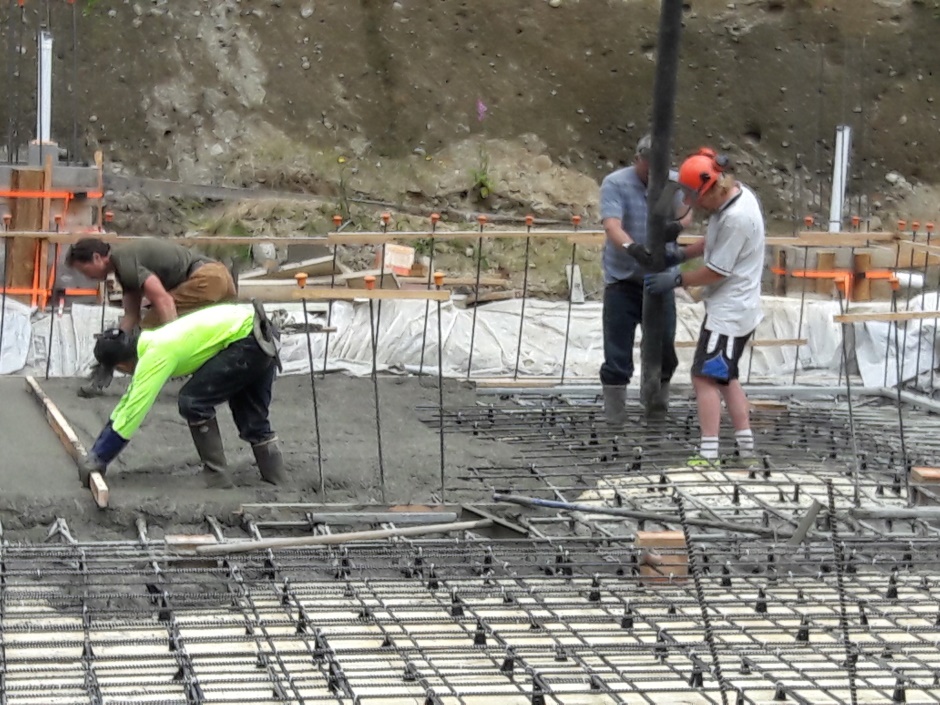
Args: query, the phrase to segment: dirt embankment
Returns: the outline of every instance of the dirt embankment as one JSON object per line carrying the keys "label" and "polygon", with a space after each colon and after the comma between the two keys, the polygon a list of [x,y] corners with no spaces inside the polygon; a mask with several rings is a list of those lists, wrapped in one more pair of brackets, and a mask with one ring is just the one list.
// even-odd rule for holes
{"label": "dirt embankment", "polygon": [[[79,149],[86,157],[100,147],[114,172],[188,181],[307,192],[317,199],[301,206],[272,204],[253,211],[201,199],[114,195],[118,230],[167,235],[205,229],[245,234],[321,232],[334,212],[353,218],[353,227],[373,227],[379,208],[417,213],[486,210],[567,220],[573,213],[596,219],[597,184],[604,174],[630,160],[633,146],[647,125],[655,59],[659,2],[653,0],[525,1],[508,8],[502,0],[461,0],[336,3],[277,0],[250,3],[240,0],[87,1],[77,23],[78,61],[72,73],[69,5],[52,3],[49,18],[58,38],[54,132],[67,144],[76,123]],[[708,142],[732,153],[742,177],[757,187],[775,229],[788,229],[795,216],[826,211],[834,129],[841,122],[855,128],[851,208],[885,220],[897,212],[926,221],[937,204],[931,184],[940,180],[935,154],[940,146],[936,104],[938,60],[929,48],[940,24],[933,0],[691,0],[686,3],[676,124],[676,155]],[[16,97],[7,104],[21,136],[31,131],[32,43],[25,40]],[[47,10],[36,4],[25,9],[26,38]],[[914,194],[884,180],[891,172],[920,185]],[[6,96],[8,75],[0,76]]]}

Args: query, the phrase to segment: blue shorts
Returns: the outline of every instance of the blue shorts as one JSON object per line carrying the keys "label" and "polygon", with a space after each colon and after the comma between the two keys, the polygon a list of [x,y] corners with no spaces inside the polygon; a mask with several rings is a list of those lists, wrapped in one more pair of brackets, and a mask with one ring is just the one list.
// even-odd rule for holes
{"label": "blue shorts", "polygon": [[739,378],[739,362],[743,354],[746,344],[753,334],[753,331],[744,336],[736,337],[716,333],[707,328],[707,316],[703,322],[693,360],[692,371],[693,377],[700,377],[710,379],[722,385],[726,385],[730,382]]}

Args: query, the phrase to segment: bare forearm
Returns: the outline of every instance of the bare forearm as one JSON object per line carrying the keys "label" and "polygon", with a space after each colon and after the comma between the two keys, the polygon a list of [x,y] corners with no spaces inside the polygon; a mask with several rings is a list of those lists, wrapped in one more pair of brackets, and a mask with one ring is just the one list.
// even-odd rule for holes
{"label": "bare forearm", "polygon": [[685,252],[688,259],[693,259],[704,256],[705,243],[704,238],[702,238],[685,247]]}
{"label": "bare forearm", "polygon": [[124,292],[123,299],[124,314],[119,323],[119,329],[129,332],[135,328],[139,323],[141,319],[141,314],[140,310],[141,304],[141,298],[139,294]]}
{"label": "bare forearm", "polygon": [[174,301],[171,296],[164,296],[152,302],[152,306],[161,324],[164,324],[175,320],[178,316]]}
{"label": "bare forearm", "polygon": [[691,287],[704,286],[716,283],[724,279],[724,276],[707,267],[703,266],[690,272],[684,272],[681,276],[681,285],[684,287]]}
{"label": "bare forearm", "polygon": [[616,247],[623,247],[632,243],[633,239],[630,236],[623,228],[619,219],[611,218],[603,220],[603,223],[607,239]]}

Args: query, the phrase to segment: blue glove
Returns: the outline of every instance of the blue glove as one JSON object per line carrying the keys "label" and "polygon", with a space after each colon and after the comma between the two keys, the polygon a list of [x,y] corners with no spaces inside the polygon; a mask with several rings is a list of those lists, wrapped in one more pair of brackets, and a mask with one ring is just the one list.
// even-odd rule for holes
{"label": "blue glove", "polygon": [[674,242],[670,242],[665,247],[665,264],[667,268],[675,267],[687,260],[685,248],[680,247]]}
{"label": "blue glove", "polygon": [[648,274],[644,276],[644,283],[645,289],[648,293],[660,295],[681,286],[681,273],[675,270],[667,270],[662,272],[654,274]]}
{"label": "blue glove", "polygon": [[106,469],[107,465],[111,463],[129,442],[113,430],[112,422],[109,421],[97,438],[88,455],[88,460],[94,462],[100,467],[102,472]]}

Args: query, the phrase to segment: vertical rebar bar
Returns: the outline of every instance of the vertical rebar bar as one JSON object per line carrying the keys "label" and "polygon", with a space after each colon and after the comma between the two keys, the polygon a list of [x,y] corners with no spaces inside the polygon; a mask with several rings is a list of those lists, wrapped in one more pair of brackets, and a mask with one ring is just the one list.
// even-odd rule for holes
{"label": "vertical rebar bar", "polygon": [[[328,302],[327,320],[326,323],[327,330],[325,340],[323,360],[323,367],[320,374],[325,377],[328,364],[330,336],[330,331],[332,320],[332,314],[335,301],[331,298]],[[334,241],[332,248],[332,259],[330,289],[335,288],[335,279],[337,266],[338,252],[338,244]],[[342,215],[336,214],[332,220],[336,233],[339,233],[343,223]]]}
{"label": "vertical rebar bar", "polygon": [[[369,302],[370,330],[372,353],[372,379],[374,396],[378,458],[382,500],[386,502],[386,492],[381,429],[379,387],[377,377],[377,344],[378,332],[375,327],[374,300],[370,297]],[[371,288],[369,278],[366,276],[367,288]],[[374,277],[372,277],[372,282],[374,285]]]}
{"label": "vertical rebar bar", "polygon": [[[852,386],[851,377],[848,367],[848,355],[847,330],[850,324],[843,323],[841,332],[842,342],[842,353],[839,367],[845,369],[846,390],[848,415],[853,454],[853,502],[856,506],[860,506],[860,483],[859,449],[853,410]],[[840,310],[843,309],[842,301],[843,299],[841,290],[838,286]]]}
{"label": "vertical rebar bar", "polygon": [[[54,333],[54,325],[56,316],[55,307],[55,293],[56,289],[53,273],[53,280],[51,283],[51,287],[53,294],[50,298],[49,302],[50,316],[50,323],[49,342],[47,352],[47,358],[45,370],[45,379],[48,381],[50,374]],[[59,244],[55,242],[53,251],[54,255],[53,262],[57,264],[59,251]],[[54,273],[56,269],[55,264],[53,264],[52,272]],[[39,247],[48,247],[40,243]]]}
{"label": "vertical rebar bar", "polygon": [[830,519],[829,523],[830,533],[836,565],[836,578],[840,613],[839,620],[846,657],[846,667],[848,675],[850,696],[852,705],[857,705],[857,694],[855,660],[849,634],[847,615],[847,602],[844,581],[844,553],[842,544],[838,537],[838,521],[834,519],[836,515],[836,509],[833,485],[831,480],[827,478],[826,483]]}
{"label": "vertical rebar bar", "polygon": [[[433,282],[435,247],[435,241],[436,225],[440,217],[438,213],[433,213],[430,218],[431,222],[430,241],[430,252],[427,276],[428,280],[427,287],[430,291]],[[425,357],[428,322],[430,307],[430,298],[426,303],[422,337],[421,350],[418,375],[422,375]]]}
{"label": "vertical rebar bar", "polygon": [[[911,301],[910,294],[910,276],[913,270],[914,262],[915,249],[913,245],[916,244],[919,224],[916,220],[912,224],[912,242],[909,265],[908,275],[909,281],[905,304],[905,311],[910,311],[910,305]],[[901,361],[900,375],[903,379],[906,361],[906,345],[909,326],[905,322],[904,332],[901,350],[904,354]],[[915,381],[919,370],[915,370]]]}
{"label": "vertical rebar bar", "polygon": [[[305,335],[308,355],[308,362],[310,367],[309,374],[311,387],[315,441],[319,487],[323,497],[327,497],[323,474],[321,440],[318,413],[318,401],[316,385],[314,363],[307,300],[303,298],[302,303]],[[302,278],[305,282],[306,275]]]}
{"label": "vertical rebar bar", "polygon": [[[524,325],[527,295],[528,276],[531,238],[527,235],[525,242],[523,284],[519,329],[513,379],[518,379]],[[531,228],[534,221],[534,216],[526,215],[526,227],[527,233],[531,233]]]}
{"label": "vertical rebar bar", "polygon": [[[477,317],[477,309],[479,305],[483,239],[482,235],[478,239],[475,283],[474,294],[476,298],[474,302],[472,317],[471,334],[467,370],[467,379],[469,380],[471,375]],[[480,233],[482,233],[487,219],[485,215],[479,215],[478,220]]]}
{"label": "vertical rebar bar", "polygon": [[[573,301],[573,295],[575,278],[576,252],[577,245],[575,241],[572,245],[568,302],[565,334],[564,343],[560,382],[564,385],[568,351],[570,340],[570,330]],[[580,222],[580,216],[573,217],[574,229],[576,233]]]}
{"label": "vertical rebar bar", "polygon": [[[437,354],[438,360],[438,401],[440,468],[441,496],[441,502],[446,504],[445,459],[444,413],[443,402],[443,357],[442,352],[443,346],[442,323],[442,303],[438,298],[437,306],[438,350]],[[439,284],[437,275],[435,278],[437,290],[440,290],[443,277],[441,273]]]}
{"label": "vertical rebar bar", "polygon": [[[909,506],[913,503],[913,498],[910,490],[909,463],[907,450],[905,429],[903,416],[902,385],[902,376],[900,360],[899,340],[898,327],[899,323],[895,321],[894,328],[894,336],[897,376],[896,393],[897,391],[896,402],[898,417],[898,424],[902,461],[901,471],[904,477],[904,484],[907,497],[907,502]],[[904,323],[906,328],[907,322]]]}
{"label": "vertical rebar bar", "polygon": [[[921,302],[921,310],[926,310],[926,297],[928,277],[928,270],[930,254],[929,248],[934,225],[932,222],[925,223],[926,239],[924,254],[923,279],[922,293],[920,298]],[[923,320],[918,322],[918,343],[916,359],[916,367],[917,377],[919,378],[921,373],[920,369],[923,329]],[[936,333],[936,320],[933,322],[934,334]]]}
{"label": "vertical rebar bar", "polygon": [[[798,341],[801,337],[802,327],[804,318],[806,295],[806,291],[807,277],[803,276],[802,281],[800,303],[800,307],[797,332],[796,337]],[[795,384],[796,382],[799,363],[800,346],[797,345],[791,384]],[[804,270],[809,270],[808,257],[809,247],[803,247],[803,266]]]}
{"label": "vertical rebar bar", "polygon": [[[891,342],[891,321],[888,324],[888,333],[886,337],[884,377],[883,382],[883,386],[887,387],[889,363],[889,357]],[[892,314],[897,312],[897,306],[898,288],[892,287],[891,310]],[[901,247],[897,247],[894,269],[896,273],[899,267]],[[899,220],[899,231],[901,228],[902,222]],[[897,322],[893,324],[897,327]]]}
{"label": "vertical rebar bar", "polygon": [[705,638],[712,660],[712,668],[719,685],[723,705],[728,705],[727,692],[729,685],[722,672],[710,617],[696,557],[696,546],[693,542],[681,494],[678,489],[674,489],[673,498],[676,504],[679,517],[686,545],[689,572],[692,576],[697,600],[702,617]]}

